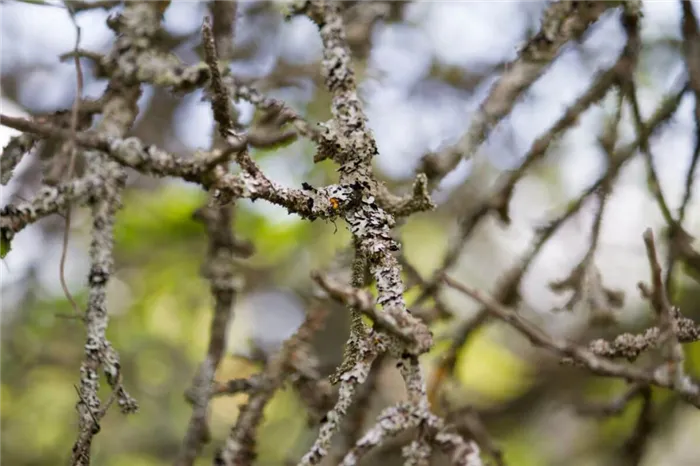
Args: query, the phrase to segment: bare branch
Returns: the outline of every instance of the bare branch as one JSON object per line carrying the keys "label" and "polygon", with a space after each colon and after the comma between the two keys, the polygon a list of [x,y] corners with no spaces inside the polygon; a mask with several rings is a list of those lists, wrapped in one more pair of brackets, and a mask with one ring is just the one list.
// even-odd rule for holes
{"label": "bare branch", "polygon": [[5,147],[0,158],[0,184],[5,185],[9,182],[13,175],[13,171],[21,161],[25,154],[31,151],[38,142],[38,138],[30,134],[23,133],[17,136],[12,137],[9,142]]}
{"label": "bare branch", "polygon": [[241,408],[236,424],[232,429],[223,447],[216,457],[216,464],[228,466],[247,464],[254,460],[256,455],[255,451],[256,439],[255,431],[262,420],[264,408],[275,392],[295,370],[292,361],[300,357],[299,353],[304,354],[305,349],[314,333],[320,329],[325,318],[325,312],[320,308],[313,308],[302,325],[292,337],[284,343],[283,347],[277,355],[270,361],[266,365],[259,388],[250,397],[247,404]]}
{"label": "bare branch", "polygon": [[461,159],[469,160],[474,156],[493,128],[512,110],[519,98],[547,69],[557,56],[561,48],[569,41],[581,37],[590,25],[598,20],[603,13],[624,3],[618,1],[591,3],[584,3],[564,1],[552,2],[545,12],[539,32],[527,42],[514,61],[507,65],[505,71],[491,89],[489,95],[472,118],[468,131],[457,144],[444,153],[428,159],[426,167],[429,178],[440,178],[457,166]]}
{"label": "bare branch", "polygon": [[461,291],[487,308],[492,315],[509,324],[524,335],[535,345],[541,347],[557,354],[561,357],[569,357],[581,364],[594,374],[610,377],[617,377],[646,384],[651,384],[675,390],[683,399],[697,407],[700,407],[700,388],[688,378],[684,379],[682,385],[676,387],[676,381],[672,379],[666,374],[660,371],[647,372],[633,367],[623,365],[601,358],[591,351],[568,342],[552,338],[546,334],[542,330],[513,311],[504,307],[496,301],[474,289],[459,283],[448,277],[445,278],[446,283],[452,287]]}
{"label": "bare branch", "polygon": [[[636,334],[624,333],[617,336],[611,341],[600,339],[589,342],[588,349],[595,354],[601,357],[608,358],[624,358],[629,361],[633,361],[642,353],[648,350],[659,348],[662,341],[660,327],[652,327],[640,334]],[[682,343],[691,343],[700,340],[700,327],[693,320],[682,317],[678,317],[674,325],[677,329],[677,334],[678,340]]]}

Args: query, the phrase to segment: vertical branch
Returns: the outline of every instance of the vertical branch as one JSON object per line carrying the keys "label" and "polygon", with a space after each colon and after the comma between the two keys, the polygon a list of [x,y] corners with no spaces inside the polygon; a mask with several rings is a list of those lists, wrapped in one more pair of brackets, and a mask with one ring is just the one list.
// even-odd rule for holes
{"label": "vertical branch", "polygon": [[[236,242],[232,231],[233,215],[233,207],[207,205],[197,211],[194,217],[205,223],[209,244],[208,260],[204,267],[204,275],[210,282],[210,288],[214,301],[214,310],[210,326],[209,344],[206,357],[200,366],[188,394],[193,406],[192,413],[181,449],[175,464],[177,466],[192,466],[200,453],[202,446],[210,440],[210,434],[208,428],[208,415],[209,403],[213,393],[213,384],[215,375],[227,345],[227,333],[233,310],[233,306],[237,289],[234,275],[233,256]],[[208,5],[214,18],[213,27],[206,20],[202,27],[202,32],[205,57],[212,76],[212,108],[217,126],[212,146],[216,147],[234,128],[232,117],[232,110],[228,94],[221,85],[221,77],[219,71],[219,52],[225,59],[232,56],[235,21],[237,6],[236,2],[212,2]]]}
{"label": "vertical branch", "polygon": [[677,312],[670,303],[664,287],[662,276],[662,269],[658,259],[653,233],[651,229],[647,229],[643,236],[651,271],[651,289],[643,284],[639,284],[641,291],[650,301],[657,315],[661,336],[665,339],[664,352],[669,372],[669,377],[675,387],[679,387],[684,383],[685,375],[683,366],[684,362],[684,353],[678,337],[677,318]]}
{"label": "vertical branch", "polygon": [[366,381],[377,355],[385,350],[383,345],[378,348],[370,345],[370,339],[366,339],[359,342],[359,347],[357,348],[358,356],[353,367],[344,372],[340,377],[338,399],[335,405],[327,414],[314,444],[299,462],[299,466],[306,466],[318,464],[328,453],[334,435],[338,430],[342,421],[346,416],[359,386]]}
{"label": "vertical branch", "polygon": [[629,14],[626,10],[623,16],[623,25],[628,37],[628,43],[626,50],[630,49],[629,56],[630,54],[631,68],[627,76],[622,76],[621,86],[621,90],[626,96],[630,103],[632,110],[633,119],[639,141],[639,145],[645,159],[647,171],[647,176],[652,193],[656,199],[666,222],[671,226],[674,222],[672,215],[664,197],[656,171],[653,162],[653,157],[649,142],[649,134],[643,131],[644,124],[637,96],[636,86],[634,82],[634,71],[637,65],[638,53],[641,46],[641,40],[639,36],[639,18],[633,14]]}
{"label": "vertical branch", "polygon": [[[356,363],[355,359],[359,352],[360,343],[367,338],[367,328],[362,319],[362,315],[357,306],[350,305],[349,308],[351,321],[350,326],[350,335],[346,343],[342,363],[331,377],[331,382],[335,384],[340,380],[340,376],[346,371],[352,368]],[[367,265],[367,260],[355,244],[355,255],[352,266],[352,272],[351,285],[356,288],[362,288],[365,284],[365,280]]]}
{"label": "vertical branch", "polygon": [[[99,388],[99,368],[103,367],[108,376],[112,378],[116,390],[121,390],[118,360],[115,362],[106,360],[107,354],[116,355],[106,339],[106,330],[108,322],[108,315],[106,307],[106,287],[112,271],[113,223],[119,197],[119,191],[122,187],[119,182],[113,182],[111,187],[105,187],[98,200],[92,201],[93,230],[90,251],[91,268],[88,280],[89,290],[88,306],[85,315],[87,338],[85,346],[85,358],[80,367],[79,400],[77,407],[79,414],[79,436],[73,448],[72,465],[90,465],[90,449],[93,437],[100,429],[99,421],[104,411],[98,394]],[[137,405],[123,394],[120,401],[123,411],[136,410]]]}
{"label": "vertical branch", "polygon": [[230,1],[212,0],[207,5],[211,14],[212,22],[211,27],[217,56],[220,60],[227,61],[231,59],[234,55],[234,43],[236,22],[238,11],[238,5],[236,1]]}
{"label": "vertical branch", "polygon": [[[393,337],[389,337],[389,348],[402,362],[402,373],[411,402],[424,410],[428,409],[425,385],[417,355],[428,350],[432,344],[432,335],[424,324],[409,313],[403,297],[404,287],[401,277],[401,266],[392,253],[399,250],[399,245],[390,235],[395,222],[393,216],[378,205],[375,198],[379,196],[379,183],[374,176],[371,163],[377,152],[376,142],[367,124],[367,118],[357,93],[357,85],[351,63],[350,52],[338,3],[324,0],[296,2],[296,11],[305,14],[318,25],[323,46],[322,72],[326,86],[332,96],[331,111],[334,118],[324,125],[324,132],[321,137],[320,150],[340,165],[340,185],[351,188],[345,219],[353,235],[358,267],[366,260],[371,274],[376,282],[378,295],[377,301],[389,315],[411,327],[417,337],[418,345],[410,349]],[[338,418],[345,415],[358,383],[364,382],[376,352],[368,349],[374,346],[371,338],[359,343],[359,326],[355,324],[341,371],[340,399],[324,424],[314,445],[301,461],[300,465],[316,464],[325,456],[332,437],[338,427]]]}
{"label": "vertical branch", "polygon": [[623,449],[622,456],[628,465],[633,466],[637,466],[642,463],[647,444],[654,429],[653,415],[652,410],[653,406],[652,399],[652,392],[650,387],[646,386],[640,389],[640,393],[642,401],[642,406],[636,422],[634,430],[631,436],[625,443]]}
{"label": "vertical branch", "polygon": [[[325,125],[322,145],[340,165],[340,185],[351,188],[345,218],[353,235],[356,253],[367,259],[370,272],[377,283],[378,301],[385,311],[410,319],[403,296],[403,284],[400,276],[401,267],[392,253],[400,248],[390,234],[394,218],[375,203],[378,183],[373,176],[371,162],[377,151],[376,142],[366,123],[366,116],[358,96],[354,74],[350,65],[350,54],[341,17],[336,2],[316,1],[303,2],[303,11],[319,26],[324,52],[322,68],[327,87],[332,94],[332,107],[333,119]],[[426,347],[420,350],[427,350],[431,343],[426,341]]]}
{"label": "vertical branch", "polygon": [[[79,434],[72,450],[72,462],[74,466],[90,465],[90,451],[93,438],[100,428],[99,421],[109,407],[111,400],[103,408],[98,394],[99,386],[99,369],[102,368],[122,411],[126,413],[136,411],[137,405],[121,386],[120,364],[118,355],[106,338],[108,319],[106,304],[106,291],[113,267],[113,235],[114,217],[120,205],[120,197],[126,181],[126,172],[121,166],[100,152],[88,152],[87,156],[88,162],[88,173],[102,180],[99,190],[88,199],[93,218],[92,240],[89,253],[91,266],[88,281],[89,286],[88,305],[85,317],[87,336],[85,347],[85,356],[80,368],[79,399],[77,406],[79,414]],[[127,3],[122,13],[109,23],[118,34],[110,59],[116,65],[104,97],[103,118],[97,128],[98,132],[109,137],[121,137],[125,135],[138,114],[137,102],[140,92],[139,82],[133,78],[134,69],[129,64],[137,60],[138,56],[149,48],[152,38],[159,29],[162,15],[169,2],[153,2],[149,3]]]}
{"label": "vertical branch", "polygon": [[360,437],[365,422],[368,416],[368,409],[376,392],[378,379],[380,374],[384,369],[384,363],[387,359],[386,352],[377,358],[372,366],[365,382],[360,388],[356,397],[348,412],[342,427],[338,446],[334,451],[332,457],[335,464],[339,463]]}
{"label": "vertical branch", "polygon": [[215,374],[226,349],[227,334],[236,292],[236,284],[234,277],[233,257],[234,253],[234,240],[231,227],[232,223],[232,209],[228,207],[204,207],[195,212],[195,217],[205,224],[209,241],[208,260],[204,267],[204,274],[210,281],[210,289],[215,303],[210,328],[210,334],[207,354],[200,366],[188,394],[193,404],[193,409],[185,438],[176,462],[176,466],[192,466],[200,452],[203,444],[209,441],[209,435],[207,421],[209,402],[212,396],[212,386]]}

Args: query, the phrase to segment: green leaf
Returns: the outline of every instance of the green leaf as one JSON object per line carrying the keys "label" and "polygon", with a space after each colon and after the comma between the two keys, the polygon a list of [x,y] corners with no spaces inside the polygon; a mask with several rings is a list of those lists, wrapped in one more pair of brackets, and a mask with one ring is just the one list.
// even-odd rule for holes
{"label": "green leaf", "polygon": [[21,3],[26,3],[30,4],[44,6],[59,7],[63,7],[65,6],[60,3],[56,2],[52,2],[45,0],[15,0]]}
{"label": "green leaf", "polygon": [[0,237],[0,259],[4,259],[6,256],[11,250],[11,240],[6,238],[3,236],[4,237]]}

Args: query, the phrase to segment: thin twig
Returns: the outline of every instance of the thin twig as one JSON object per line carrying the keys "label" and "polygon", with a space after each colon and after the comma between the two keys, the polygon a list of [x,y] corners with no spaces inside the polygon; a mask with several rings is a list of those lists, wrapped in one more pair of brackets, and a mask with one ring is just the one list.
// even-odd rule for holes
{"label": "thin twig", "polygon": [[[65,176],[66,180],[72,180],[77,152],[75,140],[78,128],[78,121],[83,90],[83,74],[79,56],[75,53],[74,58],[74,63],[76,71],[76,94],[72,108],[71,119],[71,131],[72,135],[68,142],[68,146],[67,151],[70,157],[67,172]],[[71,219],[71,206],[69,203],[65,212],[65,220],[59,269],[59,279],[64,293],[73,308],[76,317],[84,318],[83,314],[72,295],[67,285],[65,277],[65,268],[70,231]],[[81,35],[81,29],[77,23],[74,10],[68,1],[64,2],[76,32],[75,51],[79,50]]]}
{"label": "thin twig", "polygon": [[623,365],[601,358],[591,351],[572,343],[551,337],[538,327],[515,312],[503,306],[499,302],[475,289],[456,281],[449,277],[445,276],[445,282],[452,287],[464,293],[484,306],[497,318],[509,324],[525,336],[533,344],[548,350],[562,357],[568,357],[574,359],[593,373],[601,376],[622,378],[646,384],[651,384],[666,388],[673,389],[684,399],[696,407],[700,407],[700,387],[686,377],[679,387],[675,381],[663,373],[656,371],[644,371],[631,366]]}

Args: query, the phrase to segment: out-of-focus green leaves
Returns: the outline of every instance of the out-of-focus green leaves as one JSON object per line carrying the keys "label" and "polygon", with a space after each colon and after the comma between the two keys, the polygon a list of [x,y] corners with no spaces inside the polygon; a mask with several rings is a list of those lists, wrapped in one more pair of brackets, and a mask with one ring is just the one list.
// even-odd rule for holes
{"label": "out-of-focus green leaves", "polygon": [[637,422],[642,406],[642,400],[639,396],[628,403],[625,409],[620,415],[607,417],[600,421],[599,439],[602,443],[613,447],[619,445],[621,440],[629,436]]}
{"label": "out-of-focus green leaves", "polygon": [[[700,284],[700,273],[698,273],[694,267],[691,267],[687,265],[683,262],[681,262],[681,271],[689,278],[693,280],[697,283]],[[683,288],[681,287],[676,287],[679,288]],[[680,300],[680,295],[679,298]]]}
{"label": "out-of-focus green leaves", "polygon": [[131,348],[137,348],[155,340],[164,345],[175,347],[181,346],[181,350],[194,362],[199,360],[204,354],[208,337],[208,327],[212,310],[212,302],[207,282],[198,275],[200,260],[193,256],[185,256],[171,260],[151,263],[134,272],[129,278],[134,299],[127,315],[113,321],[110,328],[115,330],[115,342]]}
{"label": "out-of-focus green leaves", "polygon": [[590,401],[599,402],[612,398],[614,393],[620,393],[626,385],[623,381],[617,379],[600,377],[592,378],[586,386],[586,396],[589,397]]}
{"label": "out-of-focus green leaves", "polygon": [[528,466],[540,466],[547,464],[544,458],[539,454],[534,442],[536,439],[531,436],[530,432],[521,429],[503,441],[502,447],[504,455],[504,462],[509,465]]}
{"label": "out-of-focus green leaves", "polygon": [[696,378],[700,377],[700,342],[695,342],[688,344],[684,345],[686,366],[688,374]]}
{"label": "out-of-focus green leaves", "polygon": [[262,215],[248,210],[241,209],[237,211],[236,226],[236,232],[255,244],[256,252],[250,261],[254,263],[267,263],[273,260],[277,260],[298,248],[299,244],[309,239],[311,228],[309,222],[298,220],[282,223],[276,223],[272,222]]}
{"label": "out-of-focus green leaves", "polygon": [[445,319],[446,320],[441,320],[431,325],[431,330],[434,336],[434,344],[429,353],[432,356],[438,357],[451,346],[452,338],[454,334],[455,327],[453,321]]}
{"label": "out-of-focus green leaves", "polygon": [[158,466],[162,464],[160,460],[144,454],[132,453],[126,453],[126,454],[114,456],[109,461],[109,466]]}
{"label": "out-of-focus green leaves", "polygon": [[490,336],[487,326],[474,332],[459,351],[455,371],[457,378],[465,389],[475,392],[486,400],[493,402],[504,402],[521,394],[528,388],[532,382],[530,367],[515,354]]}
{"label": "out-of-focus green leaves", "polygon": [[0,384],[0,411],[3,413],[7,413],[11,408],[13,404],[14,399],[12,387],[8,385],[3,383],[4,384]]}
{"label": "out-of-focus green leaves", "polygon": [[259,449],[259,458],[260,464],[283,464],[287,461],[297,459],[289,454],[299,449],[298,440],[306,426],[306,411],[296,392],[290,389],[285,389],[277,392],[265,409],[265,420],[259,429],[260,436]]}
{"label": "out-of-focus green leaves", "polygon": [[425,217],[415,216],[409,218],[404,226],[401,230],[402,249],[407,259],[424,277],[428,278],[441,264],[442,258],[447,250],[447,232],[443,225]]}
{"label": "out-of-focus green leaves", "polygon": [[163,358],[163,352],[155,348],[141,350],[139,364],[136,366],[139,379],[144,385],[152,387],[158,387],[168,383],[172,368],[168,363],[167,359]]}
{"label": "out-of-focus green leaves", "polygon": [[[597,421],[600,427],[598,431],[599,440],[612,447],[616,446],[632,432],[639,416],[642,404],[642,398],[637,396],[627,404],[622,413],[616,416],[607,416]],[[623,394],[629,387],[624,381],[610,378],[597,377],[588,381],[586,385],[586,403],[605,404],[611,402]],[[653,402],[655,406],[662,404],[673,396],[669,390],[653,388],[652,392]]]}
{"label": "out-of-focus green leaves", "polygon": [[147,251],[151,254],[156,253],[169,253],[163,247],[184,241],[203,238],[203,227],[192,219],[192,215],[196,209],[203,205],[205,198],[204,193],[199,192],[179,186],[174,185],[164,187],[155,191],[145,192],[141,191],[130,193],[124,201],[124,208],[119,211],[115,227],[115,241],[119,252],[127,254],[139,254]]}
{"label": "out-of-focus green leaves", "polygon": [[[178,186],[171,186],[146,194],[141,192],[129,197],[119,214],[115,229],[115,238],[119,251],[127,255],[138,256],[147,252],[158,257],[171,256],[173,260],[181,260],[175,254],[196,253],[197,260],[203,260],[206,241],[204,226],[192,219],[192,213],[205,202],[205,196],[201,193]],[[239,205],[236,209],[235,222],[236,235],[255,244],[256,252],[249,262],[256,264],[278,261],[298,249],[300,244],[311,242],[314,225],[295,216],[292,221],[281,223],[272,221],[263,215]],[[344,226],[341,219],[337,224],[339,231]]]}
{"label": "out-of-focus green leaves", "polygon": [[74,386],[79,375],[78,371],[67,371],[59,367],[42,365],[33,368],[22,386],[2,386],[2,415],[3,457],[9,454],[11,458],[18,453],[17,448],[21,448],[22,454],[27,464],[40,462],[47,457],[62,458],[69,454],[64,445],[71,445],[73,432],[71,426],[75,424],[74,407],[76,400]]}

